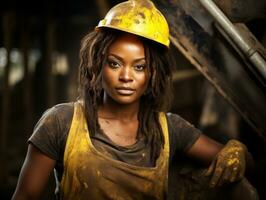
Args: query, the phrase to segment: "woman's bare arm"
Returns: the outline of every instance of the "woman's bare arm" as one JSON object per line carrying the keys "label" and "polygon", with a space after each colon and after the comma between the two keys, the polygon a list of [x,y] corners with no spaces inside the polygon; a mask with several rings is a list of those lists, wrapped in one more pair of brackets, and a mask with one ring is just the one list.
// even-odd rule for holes
{"label": "woman's bare arm", "polygon": [[203,134],[201,134],[199,138],[191,148],[187,151],[187,155],[190,157],[199,161],[206,165],[212,164],[211,163],[217,154],[223,147],[223,145],[208,137]]}
{"label": "woman's bare arm", "polygon": [[42,193],[42,192],[46,185],[52,172],[55,165],[56,161],[50,158],[44,154],[39,150],[31,144],[29,144],[28,149],[28,150],[24,163],[21,170],[16,189],[13,195],[12,200],[20,200],[29,199],[31,200],[38,199]]}

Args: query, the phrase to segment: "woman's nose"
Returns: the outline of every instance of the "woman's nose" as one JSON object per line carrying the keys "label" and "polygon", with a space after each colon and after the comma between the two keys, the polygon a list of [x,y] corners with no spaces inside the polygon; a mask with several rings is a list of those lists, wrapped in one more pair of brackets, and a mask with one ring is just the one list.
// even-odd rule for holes
{"label": "woman's nose", "polygon": [[132,79],[132,75],[130,67],[122,67],[121,70],[119,78],[120,81],[126,82],[130,82],[134,79]]}

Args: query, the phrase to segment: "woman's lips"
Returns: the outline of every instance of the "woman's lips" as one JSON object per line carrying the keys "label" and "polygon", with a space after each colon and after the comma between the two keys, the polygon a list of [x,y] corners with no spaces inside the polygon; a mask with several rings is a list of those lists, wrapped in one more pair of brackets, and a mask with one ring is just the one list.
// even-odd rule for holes
{"label": "woman's lips", "polygon": [[136,91],[134,89],[130,88],[120,87],[122,88],[116,88],[116,91],[121,95],[131,95]]}

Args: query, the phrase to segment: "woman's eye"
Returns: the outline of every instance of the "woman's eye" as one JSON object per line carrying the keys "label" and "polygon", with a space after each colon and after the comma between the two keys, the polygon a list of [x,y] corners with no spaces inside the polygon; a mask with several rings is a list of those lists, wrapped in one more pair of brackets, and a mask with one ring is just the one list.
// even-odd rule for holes
{"label": "woman's eye", "polygon": [[108,61],[109,66],[113,68],[119,68],[120,67],[119,63],[118,63],[114,61]]}
{"label": "woman's eye", "polygon": [[144,64],[139,64],[141,65],[137,65],[134,67],[136,71],[143,71],[145,69],[146,65]]}

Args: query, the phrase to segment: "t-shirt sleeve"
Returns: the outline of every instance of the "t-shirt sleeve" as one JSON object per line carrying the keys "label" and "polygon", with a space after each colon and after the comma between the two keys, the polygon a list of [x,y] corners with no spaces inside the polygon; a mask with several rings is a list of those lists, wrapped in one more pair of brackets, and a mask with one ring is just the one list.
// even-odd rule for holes
{"label": "t-shirt sleeve", "polygon": [[33,133],[27,142],[32,144],[42,152],[51,158],[57,161],[61,161],[63,157],[64,149],[67,137],[70,127],[72,119],[73,111],[73,103],[67,103],[63,104],[59,104],[53,107],[46,110],[34,128]]}
{"label": "t-shirt sleeve", "polygon": [[177,154],[181,155],[185,153],[196,141],[199,137],[201,133],[201,131],[197,129],[191,124],[187,121],[178,115],[177,114],[167,113],[167,117],[169,133],[170,145],[170,157],[172,157]]}

